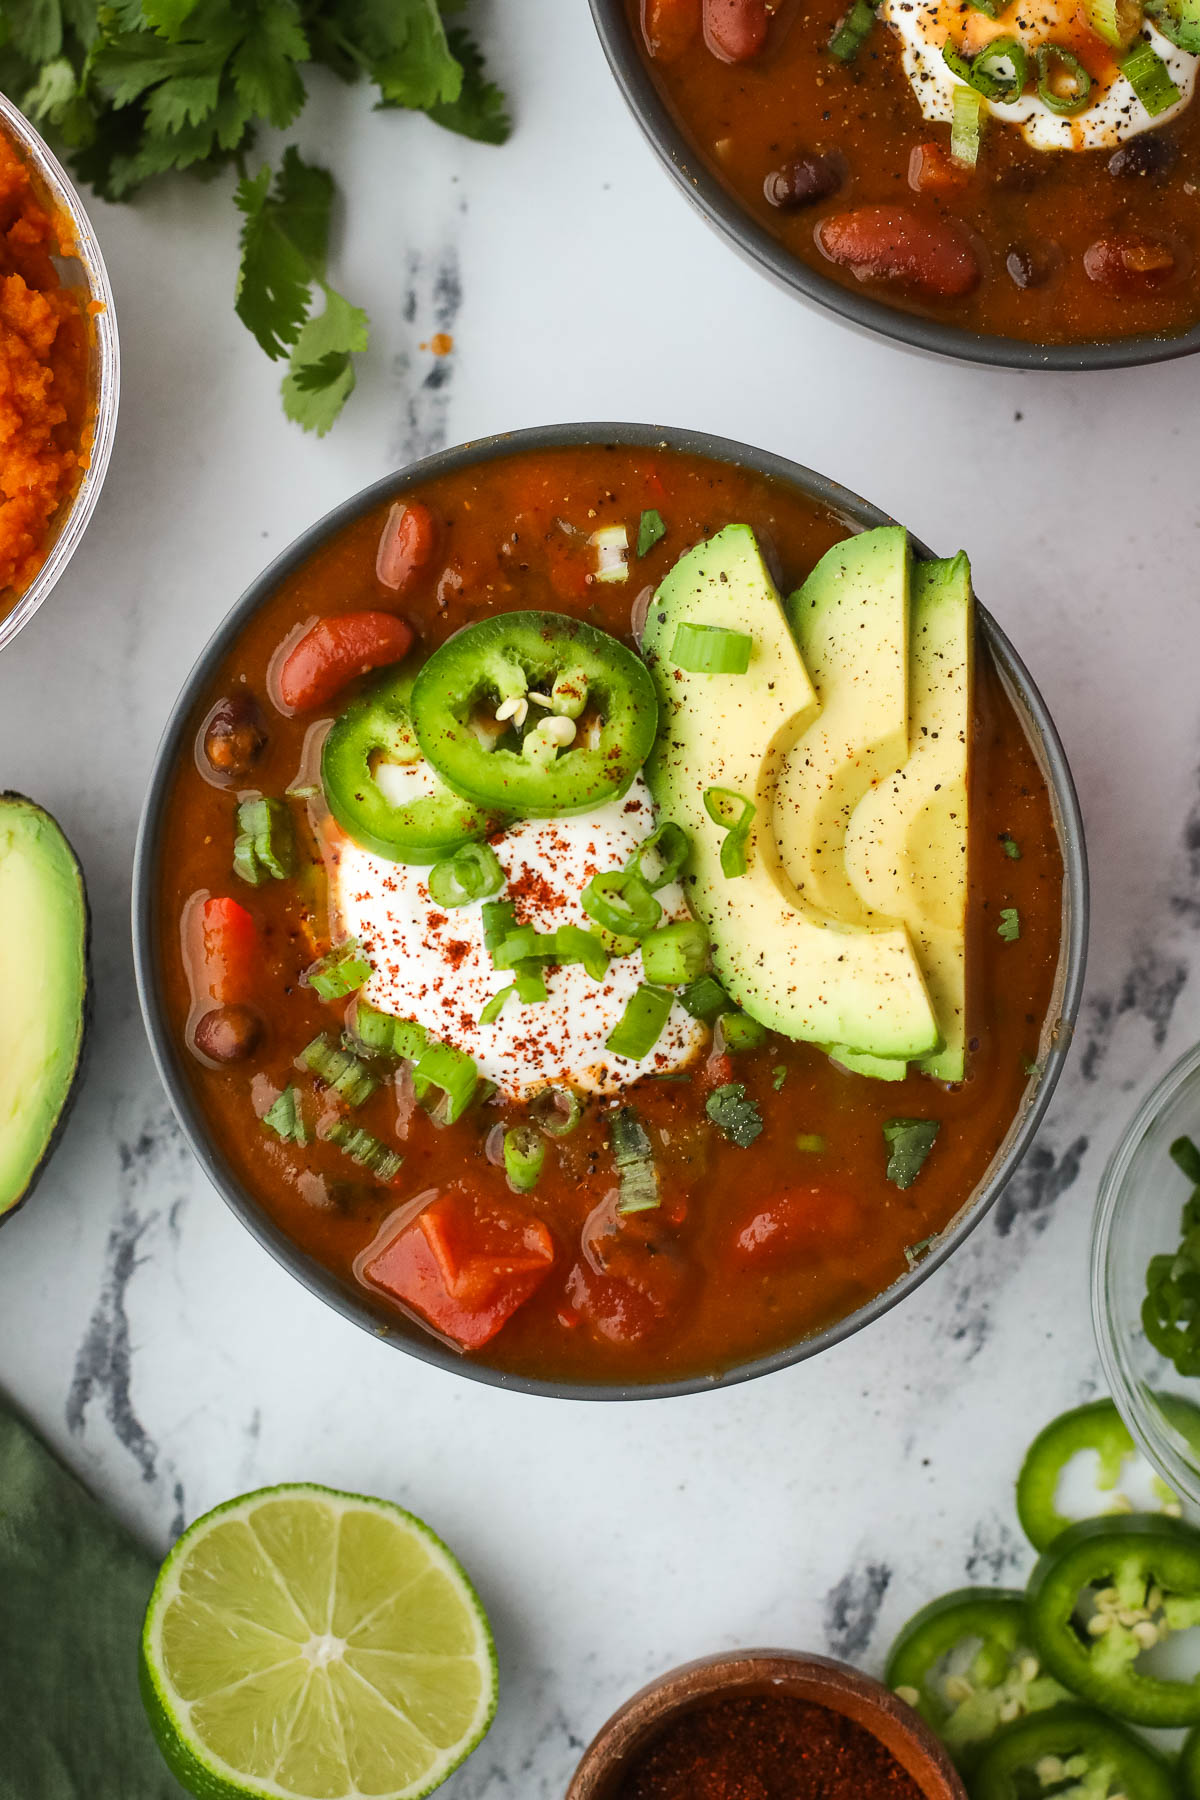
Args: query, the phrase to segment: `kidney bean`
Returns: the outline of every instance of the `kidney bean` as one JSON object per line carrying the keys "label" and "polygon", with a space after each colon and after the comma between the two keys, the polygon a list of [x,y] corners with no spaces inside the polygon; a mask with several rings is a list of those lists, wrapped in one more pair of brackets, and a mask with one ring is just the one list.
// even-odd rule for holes
{"label": "kidney bean", "polygon": [[291,649],[278,672],[277,683],[282,705],[291,712],[304,712],[329,703],[351,678],[403,659],[415,636],[409,622],[389,613],[366,611],[319,620]]}
{"label": "kidney bean", "polygon": [[766,36],[769,19],[766,0],[703,0],[703,22],[705,41],[710,51],[722,61],[733,63],[749,60],[761,50]]}
{"label": "kidney bean", "polygon": [[908,181],[914,191],[941,195],[962,192],[969,184],[973,174],[968,167],[951,156],[947,148],[938,142],[928,142],[914,147],[909,160]]}
{"label": "kidney bean", "polygon": [[795,210],[812,205],[836,192],[842,184],[845,176],[845,166],[842,158],[836,155],[814,153],[791,160],[769,174],[764,183],[764,196],[771,205],[786,210]]}
{"label": "kidney bean", "polygon": [[677,60],[699,38],[701,26],[701,0],[642,0],[641,15],[642,31],[649,53],[654,59],[668,63]]}
{"label": "kidney bean", "polygon": [[252,1054],[262,1037],[262,1021],[250,1007],[238,1004],[228,1004],[212,1010],[201,1017],[194,1030],[194,1044],[200,1052],[215,1062],[228,1063],[243,1061]]}
{"label": "kidney bean", "polygon": [[961,228],[951,220],[926,217],[905,206],[867,206],[826,218],[817,228],[816,241],[826,258],[851,270],[859,280],[878,280],[915,290],[934,298],[958,298],[972,291],[981,276],[978,261]]}
{"label": "kidney bean", "polygon": [[381,584],[394,591],[401,591],[417,572],[431,561],[437,542],[437,526],[429,507],[418,501],[396,503],[391,508],[381,536],[376,558],[376,573]]}
{"label": "kidney bean", "polygon": [[204,755],[214,773],[228,777],[242,777],[250,772],[266,745],[267,736],[263,719],[254,696],[246,691],[221,700],[209,716],[203,729],[202,746]]}
{"label": "kidney bean", "polygon": [[1141,133],[1120,146],[1109,159],[1107,166],[1109,174],[1121,179],[1150,179],[1161,181],[1171,172],[1178,158],[1178,148],[1171,140],[1158,133]]}
{"label": "kidney bean", "polygon": [[1121,233],[1095,241],[1085,252],[1084,265],[1087,275],[1096,284],[1116,294],[1136,294],[1160,286],[1172,277],[1176,268],[1176,255],[1164,242],[1147,234]]}

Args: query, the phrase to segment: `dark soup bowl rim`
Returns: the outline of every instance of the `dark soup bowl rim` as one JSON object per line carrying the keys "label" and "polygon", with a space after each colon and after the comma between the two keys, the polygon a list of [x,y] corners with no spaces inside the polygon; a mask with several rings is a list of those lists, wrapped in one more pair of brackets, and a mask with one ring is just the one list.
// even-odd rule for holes
{"label": "dark soup bowl rim", "polygon": [[925,1721],[881,1682],[845,1662],[814,1653],[775,1648],[757,1648],[716,1653],[678,1666],[653,1680],[625,1701],[598,1731],[583,1754],[565,1794],[565,1800],[619,1800],[619,1784],[636,1758],[668,1723],[707,1702],[747,1693],[758,1695],[784,1692],[848,1718],[870,1732],[900,1763],[926,1800],[966,1800],[966,1789],[947,1752]]}
{"label": "dark soup bowl rim", "polygon": [[595,27],[616,82],[629,108],[660,162],[709,224],[751,262],[789,291],[862,331],[916,351],[995,368],[1065,372],[1089,372],[1149,365],[1182,357],[1200,350],[1200,324],[1178,334],[1144,335],[1059,344],[1045,344],[975,331],[950,321],[892,306],[865,290],[851,289],[797,258],[756,219],[733,191],[720,180],[685,134],[657,88],[631,32],[623,0],[589,0]]}
{"label": "dark soup bowl rim", "polygon": [[[216,669],[244,625],[277,588],[335,534],[384,501],[442,475],[516,453],[595,445],[668,449],[738,466],[782,482],[835,514],[854,531],[895,521],[848,490],[781,456],[701,431],[629,423],[589,422],[527,429],[470,442],[435,453],[377,481],[337,506],[296,538],[249,586],[202,649],[173,707],[155,757],[139,829],[133,869],[132,918],[135,969],[140,1003],[156,1066],[193,1153],[227,1204],[264,1247],[307,1288],[360,1327],[439,1368],[505,1389],[560,1398],[598,1400],[650,1399],[709,1391],[783,1369],[839,1342],[899,1303],[952,1253],[993,1204],[1029,1146],[1060,1074],[1080,1002],[1086,948],[1088,881],[1081,815],[1065,753],[1041,695],[1000,627],[980,604],[978,623],[1047,780],[1065,868],[1062,933],[1056,984],[1044,1031],[1041,1078],[1031,1078],[1020,1108],[985,1176],[925,1256],[890,1287],[838,1321],[781,1349],[715,1372],[647,1382],[575,1382],[520,1375],[471,1360],[348,1277],[340,1277],[308,1255],[267,1215],[217,1146],[187,1072],[185,1050],[176,1042],[164,1001],[157,902],[159,855],[167,802],[179,760],[189,753],[200,702]],[[918,555],[934,554],[913,538]]]}

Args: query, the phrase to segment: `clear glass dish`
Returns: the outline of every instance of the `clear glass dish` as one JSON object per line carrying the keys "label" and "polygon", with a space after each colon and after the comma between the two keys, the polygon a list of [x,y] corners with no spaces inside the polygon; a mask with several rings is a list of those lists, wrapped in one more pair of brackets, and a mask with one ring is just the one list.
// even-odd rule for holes
{"label": "clear glass dish", "polygon": [[76,191],[62,167],[37,132],[4,95],[0,93],[0,130],[15,144],[33,172],[48,206],[69,221],[77,254],[59,263],[63,285],[80,287],[102,309],[95,313],[88,380],[93,402],[85,443],[90,459],[76,490],[51,523],[49,548],[41,568],[10,609],[0,614],[0,650],[14,637],[40,607],[69,562],[88,524],[105,478],[115,435],[119,394],[119,347],[113,296],[98,240]]}
{"label": "clear glass dish", "polygon": [[1192,1189],[1169,1155],[1171,1141],[1183,1134],[1200,1141],[1200,1045],[1188,1051],[1166,1074],[1142,1104],[1117,1147],[1103,1176],[1094,1219],[1091,1252],[1092,1311],[1098,1346],[1110,1392],[1133,1437],[1156,1470],[1181,1498],[1200,1507],[1200,1443],[1191,1441],[1166,1414],[1160,1398],[1177,1394],[1200,1405],[1200,1379],[1185,1377],[1147,1341],[1140,1318],[1150,1257],[1174,1250],[1180,1239],[1180,1215]]}

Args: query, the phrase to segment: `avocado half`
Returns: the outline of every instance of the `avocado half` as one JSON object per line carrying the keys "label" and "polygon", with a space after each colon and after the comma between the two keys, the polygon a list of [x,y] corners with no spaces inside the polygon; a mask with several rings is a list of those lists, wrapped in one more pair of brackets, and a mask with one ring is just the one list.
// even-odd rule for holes
{"label": "avocado half", "polygon": [[89,944],[90,918],[83,872],[69,842],[53,818],[27,797],[0,791],[0,1225],[13,1214],[32,1191],[56,1145],[77,1091],[90,1014]]}

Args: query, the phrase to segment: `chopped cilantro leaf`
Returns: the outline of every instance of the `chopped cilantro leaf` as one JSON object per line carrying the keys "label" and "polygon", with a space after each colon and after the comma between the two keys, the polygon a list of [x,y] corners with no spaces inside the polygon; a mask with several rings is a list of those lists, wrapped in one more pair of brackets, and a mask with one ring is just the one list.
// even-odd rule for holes
{"label": "chopped cilantro leaf", "polygon": [[649,509],[642,512],[639,524],[636,552],[639,558],[644,557],[666,534],[666,526],[660,513],[654,509]]}
{"label": "chopped cilantro leaf", "polygon": [[1003,847],[1005,855],[1012,860],[1020,860],[1022,856],[1021,849],[1009,832],[1000,833],[1000,841]]}
{"label": "chopped cilantro leaf", "polygon": [[437,103],[429,108],[429,116],[442,127],[479,142],[495,145],[504,144],[511,133],[512,125],[503,91],[485,77],[483,57],[467,31],[456,29],[447,33],[450,49],[461,65],[463,73],[461,90],[457,100]]}
{"label": "chopped cilantro leaf", "polygon": [[940,1129],[940,1122],[935,1120],[907,1119],[894,1119],[883,1126],[883,1133],[888,1150],[886,1178],[899,1188],[906,1189],[915,1182],[933,1146]]}
{"label": "chopped cilantro leaf", "polygon": [[706,1100],[706,1111],[709,1118],[728,1139],[740,1147],[748,1148],[763,1131],[763,1123],[756,1104],[747,1098],[744,1083],[729,1083],[715,1090]]}
{"label": "chopped cilantro leaf", "polygon": [[786,1065],[776,1065],[773,1070],[773,1087],[776,1092],[781,1091],[787,1079],[788,1070]]}
{"label": "chopped cilantro leaf", "polygon": [[1002,909],[1000,916],[1001,922],[997,928],[999,936],[1006,942],[1012,942],[1018,940],[1020,936],[1020,922],[1018,909],[1014,907]]}

